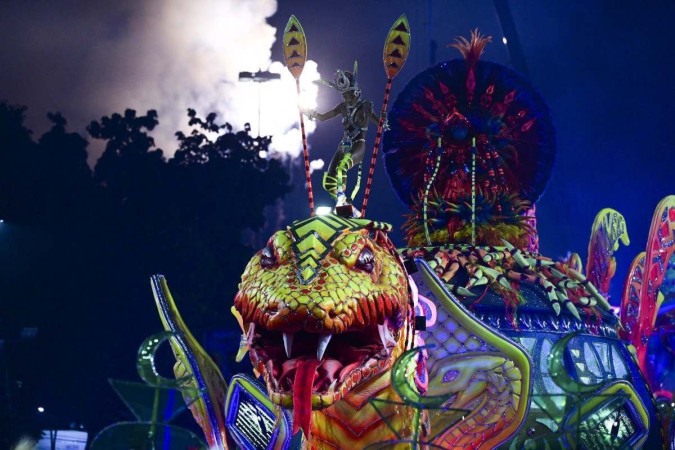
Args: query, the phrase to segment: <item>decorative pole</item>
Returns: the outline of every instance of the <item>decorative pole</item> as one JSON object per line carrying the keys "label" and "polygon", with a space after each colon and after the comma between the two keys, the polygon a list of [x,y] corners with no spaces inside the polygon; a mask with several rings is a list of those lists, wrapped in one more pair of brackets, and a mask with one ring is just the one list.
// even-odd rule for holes
{"label": "decorative pole", "polygon": [[[307,46],[305,34],[303,29],[296,17],[293,14],[289,19],[284,31],[283,40],[283,50],[285,62],[287,67],[295,79],[298,98],[300,98],[300,77],[307,59]],[[310,216],[315,216],[313,193],[310,170],[310,166],[308,148],[303,115],[298,104],[302,141],[306,180],[308,195],[310,212]]]}
{"label": "decorative pole", "polygon": [[442,137],[439,135],[437,138],[437,142],[436,153],[437,151],[436,159],[432,175],[428,181],[425,188],[423,203],[423,220],[426,244],[427,246],[431,246],[432,244],[429,231],[428,220],[428,199],[429,193],[437,175],[439,170],[443,151],[442,146]]}
{"label": "decorative pole", "polygon": [[388,78],[385,89],[384,98],[371,159],[362,208],[361,217],[365,217],[370,191],[372,184],[377,156],[381,140],[389,97],[393,79],[401,70],[408,56],[410,47],[410,34],[408,21],[405,15],[401,15],[394,24],[390,30],[386,40],[383,55],[384,68]]}
{"label": "decorative pole", "polygon": [[476,245],[476,154],[477,156],[476,138],[473,136],[472,141],[471,153],[472,157],[471,180],[471,245],[474,246]]}

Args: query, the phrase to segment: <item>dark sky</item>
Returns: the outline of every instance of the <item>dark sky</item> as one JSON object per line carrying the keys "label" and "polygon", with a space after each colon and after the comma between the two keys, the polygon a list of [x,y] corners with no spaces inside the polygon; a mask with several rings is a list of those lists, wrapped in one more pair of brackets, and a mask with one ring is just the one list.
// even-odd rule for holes
{"label": "dark sky", "polygon": [[[474,28],[494,37],[482,59],[509,65],[509,53],[501,42],[502,30],[492,1],[317,1],[301,0],[202,1],[188,7],[178,2],[99,2],[70,0],[61,2],[33,1],[0,3],[0,38],[4,44],[0,59],[0,98],[29,106],[29,126],[44,132],[46,111],[62,110],[75,130],[81,130],[88,121],[127,107],[160,110],[160,121],[174,127],[187,107],[210,108],[237,115],[236,101],[257,105],[256,95],[243,93],[235,82],[238,70],[255,70],[273,60],[280,60],[279,38],[291,13],[300,19],[308,39],[310,58],[317,62],[323,79],[330,79],[336,68],[350,69],[355,59],[359,62],[359,80],[365,95],[380,105],[386,80],[380,59],[385,36],[396,17],[405,12],[412,30],[412,52],[403,70],[394,81],[391,103],[409,80],[432,63],[429,41],[437,42],[436,63],[459,55],[445,45]],[[537,208],[542,253],[556,258],[574,250],[585,258],[588,237],[595,214],[604,207],[616,208],[626,216],[632,244],[618,251],[619,266],[613,290],[616,297],[632,257],[644,248],[653,209],[662,197],[675,193],[673,178],[675,139],[675,89],[671,83],[675,54],[675,2],[671,0],[585,2],[520,0],[509,2],[531,79],[550,107],[559,138],[557,160],[547,189]],[[395,197],[380,162],[367,215],[400,226],[405,210]],[[310,138],[312,157],[329,160],[341,133],[338,120],[320,124]],[[288,221],[307,215],[301,171],[294,170],[295,192],[285,201]],[[321,87],[318,110],[327,110],[339,100],[336,93]],[[320,173],[313,174],[314,186],[319,191]],[[318,202],[327,202],[328,196],[319,192]],[[271,107],[276,114],[281,108],[277,103]]]}

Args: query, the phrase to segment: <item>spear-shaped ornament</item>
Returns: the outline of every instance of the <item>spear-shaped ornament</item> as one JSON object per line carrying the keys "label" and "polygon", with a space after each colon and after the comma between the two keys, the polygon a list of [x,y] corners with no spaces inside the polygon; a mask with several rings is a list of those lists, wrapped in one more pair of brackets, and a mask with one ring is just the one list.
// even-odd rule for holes
{"label": "spear-shaped ornament", "polygon": [[388,102],[393,79],[400,71],[405,63],[409,54],[411,37],[409,29],[409,24],[405,15],[401,15],[392,26],[386,39],[383,54],[384,69],[388,79],[386,84],[383,102],[370,164],[362,208],[362,217],[365,217],[366,210],[372,184],[377,156],[381,141]]}
{"label": "spear-shaped ornament", "polygon": [[[295,79],[298,98],[300,97],[300,77],[307,59],[307,45],[304,31],[298,19],[292,14],[284,30],[283,41],[283,47],[284,59],[287,67]],[[300,123],[302,140],[306,179],[309,201],[310,215],[314,216],[314,203],[311,179],[308,146],[304,123],[303,113],[299,110]]]}

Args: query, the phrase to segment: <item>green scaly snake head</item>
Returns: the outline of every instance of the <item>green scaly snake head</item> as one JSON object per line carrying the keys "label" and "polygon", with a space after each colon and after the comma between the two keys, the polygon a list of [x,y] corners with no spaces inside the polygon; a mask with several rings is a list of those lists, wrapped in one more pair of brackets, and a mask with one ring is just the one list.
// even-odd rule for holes
{"label": "green scaly snake head", "polygon": [[[397,357],[410,347],[412,341],[410,288],[407,275],[393,245],[386,235],[390,225],[363,219],[347,219],[332,214],[296,222],[286,230],[275,233],[269,240],[267,246],[256,254],[245,269],[233,307],[243,327],[254,368],[264,377],[272,401],[283,406],[297,408],[300,401],[311,403],[311,409],[320,409],[331,405],[359,386],[390,368]],[[304,387],[306,394],[299,393]]]}

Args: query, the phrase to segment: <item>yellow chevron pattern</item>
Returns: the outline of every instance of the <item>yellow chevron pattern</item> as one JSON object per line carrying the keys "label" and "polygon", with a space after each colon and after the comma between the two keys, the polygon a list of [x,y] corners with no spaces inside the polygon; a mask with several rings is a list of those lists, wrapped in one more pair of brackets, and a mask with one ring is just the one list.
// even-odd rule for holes
{"label": "yellow chevron pattern", "polygon": [[367,228],[375,230],[380,229],[386,231],[392,229],[390,224],[363,219],[356,219],[346,218],[332,214],[319,216],[314,216],[308,219],[294,222],[288,229],[293,239],[292,249],[296,263],[296,270],[299,280],[304,284],[311,282],[315,277],[321,264],[330,253],[333,248],[334,241],[345,233]]}

